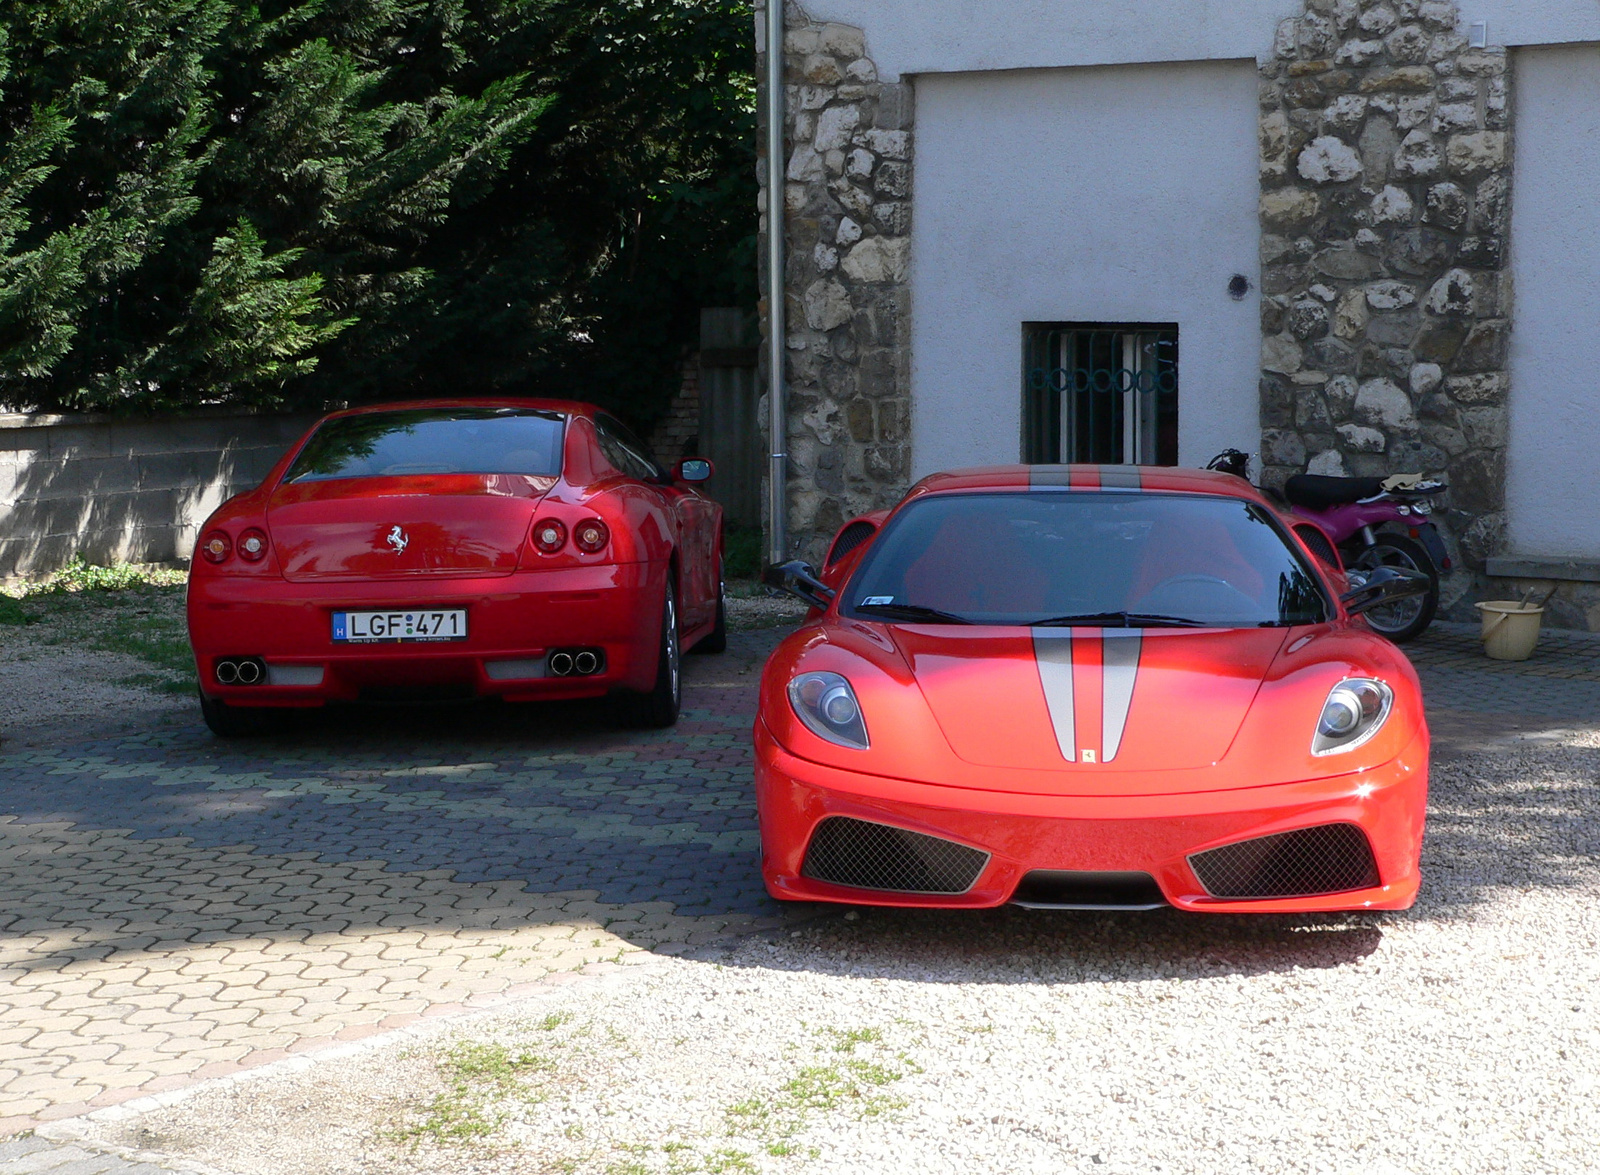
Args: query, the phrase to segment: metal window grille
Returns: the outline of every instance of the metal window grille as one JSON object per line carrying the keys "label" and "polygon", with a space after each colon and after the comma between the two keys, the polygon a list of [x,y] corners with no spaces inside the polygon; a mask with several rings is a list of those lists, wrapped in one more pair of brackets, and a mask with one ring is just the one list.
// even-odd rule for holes
{"label": "metal window grille", "polygon": [[1261,899],[1315,896],[1371,888],[1381,884],[1371,847],[1364,832],[1354,824],[1329,824],[1236,843],[1192,855],[1188,861],[1207,893],[1216,898]]}
{"label": "metal window grille", "polygon": [[1036,323],[1024,325],[1023,459],[1033,465],[1066,463],[1178,465],[1178,329],[1177,325]]}

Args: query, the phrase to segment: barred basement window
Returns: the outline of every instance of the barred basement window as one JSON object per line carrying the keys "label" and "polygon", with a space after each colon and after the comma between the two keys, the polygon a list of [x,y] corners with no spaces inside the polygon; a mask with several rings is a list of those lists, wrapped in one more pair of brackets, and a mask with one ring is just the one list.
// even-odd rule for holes
{"label": "barred basement window", "polygon": [[1085,463],[1177,466],[1178,462],[1178,329],[1177,325],[1024,323],[1023,460],[1031,464]]}

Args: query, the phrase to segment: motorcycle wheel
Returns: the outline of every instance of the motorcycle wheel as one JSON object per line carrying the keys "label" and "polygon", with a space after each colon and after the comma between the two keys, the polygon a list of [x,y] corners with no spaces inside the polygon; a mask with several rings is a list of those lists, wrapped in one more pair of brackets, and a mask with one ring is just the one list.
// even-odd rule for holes
{"label": "motorcycle wheel", "polygon": [[1364,614],[1373,630],[1397,644],[1412,640],[1426,630],[1434,618],[1439,604],[1440,588],[1438,571],[1423,546],[1409,537],[1379,532],[1375,545],[1360,551],[1349,564],[1353,569],[1371,571],[1383,566],[1399,567],[1423,571],[1429,576],[1430,588],[1427,594],[1375,608]]}

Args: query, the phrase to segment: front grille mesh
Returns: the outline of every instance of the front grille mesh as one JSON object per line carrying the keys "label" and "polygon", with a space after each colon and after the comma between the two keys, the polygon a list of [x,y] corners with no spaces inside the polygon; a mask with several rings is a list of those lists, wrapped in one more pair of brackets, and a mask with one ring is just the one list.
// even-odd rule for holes
{"label": "front grille mesh", "polygon": [[957,894],[968,892],[977,881],[989,859],[989,854],[947,840],[884,825],[843,817],[830,817],[819,823],[808,848],[801,874],[806,878],[849,887],[900,893]]}
{"label": "front grille mesh", "polygon": [[830,567],[844,559],[848,555],[870,539],[878,531],[874,525],[868,522],[857,520],[845,527],[837,537],[826,559],[826,565]]}
{"label": "front grille mesh", "polygon": [[1288,898],[1340,893],[1379,886],[1380,880],[1369,842],[1361,828],[1351,824],[1329,824],[1240,842],[1190,856],[1189,863],[1205,889],[1212,897],[1236,899]]}

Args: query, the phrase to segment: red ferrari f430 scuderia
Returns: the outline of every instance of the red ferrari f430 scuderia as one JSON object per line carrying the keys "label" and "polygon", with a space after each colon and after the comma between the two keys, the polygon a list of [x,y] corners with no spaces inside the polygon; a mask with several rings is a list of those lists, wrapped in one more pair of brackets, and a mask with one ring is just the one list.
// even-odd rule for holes
{"label": "red ferrari f430 scuderia", "polygon": [[492,695],[516,701],[617,696],[624,719],[639,725],[668,725],[678,717],[681,650],[719,651],[725,642],[720,507],[696,489],[712,472],[709,462],[687,459],[668,476],[619,422],[589,405],[551,401],[466,399],[358,409],[326,416],[289,450],[258,489],[229,500],[203,525],[193,562],[187,606],[205,719],[219,735],[249,733],[283,710],[335,701],[460,699]]}
{"label": "red ferrari f430 scuderia", "polygon": [[1369,629],[1358,613],[1426,588],[1399,570],[1347,576],[1321,530],[1284,517],[1251,485],[1229,474],[1135,467],[1000,467],[937,475],[920,482],[895,509],[852,521],[838,534],[821,571],[789,563],[773,577],[815,605],[809,621],[774,653],[765,670],[755,734],[764,880],[774,897],[895,906],[1138,909],[1170,906],[1213,913],[1406,909],[1418,895],[1430,744],[1417,676],[1405,656]]}

